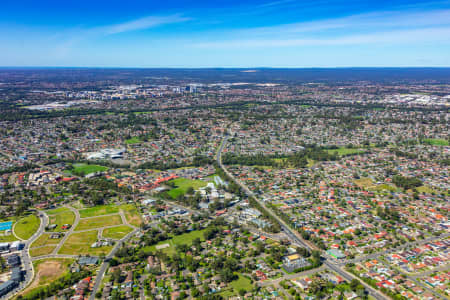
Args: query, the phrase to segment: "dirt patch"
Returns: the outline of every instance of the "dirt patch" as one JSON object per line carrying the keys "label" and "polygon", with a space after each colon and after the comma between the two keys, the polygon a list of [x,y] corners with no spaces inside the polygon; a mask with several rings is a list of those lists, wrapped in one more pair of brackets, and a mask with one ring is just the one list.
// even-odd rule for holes
{"label": "dirt patch", "polygon": [[62,275],[66,269],[62,261],[53,260],[49,260],[41,263],[35,268],[35,276],[33,282],[20,294],[24,295],[33,289],[40,286],[45,285],[56,279]]}

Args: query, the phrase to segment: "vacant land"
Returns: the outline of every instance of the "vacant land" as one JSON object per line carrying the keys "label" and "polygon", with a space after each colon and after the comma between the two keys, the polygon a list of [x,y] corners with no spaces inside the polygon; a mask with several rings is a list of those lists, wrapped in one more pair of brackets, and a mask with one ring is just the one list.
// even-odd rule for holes
{"label": "vacant land", "polygon": [[253,289],[253,285],[251,284],[251,280],[239,274],[239,278],[236,280],[231,282],[230,285],[236,291],[234,292],[239,292],[240,290],[244,290],[247,292],[251,291]]}
{"label": "vacant land", "polygon": [[79,210],[80,216],[82,218],[98,216],[117,213],[119,212],[120,206],[114,205],[100,205],[98,206],[92,207],[84,209]]}
{"label": "vacant land", "polygon": [[74,223],[75,219],[75,215],[70,209],[66,208],[59,208],[57,213],[51,213],[53,214],[48,213],[49,215],[49,224],[56,224],[57,226],[56,228],[51,231],[59,231],[63,230],[61,228],[64,224],[68,224],[72,225]]}
{"label": "vacant land", "polygon": [[75,233],[71,234],[62,247],[59,252],[59,254],[79,255],[98,255],[103,254],[107,255],[113,247],[112,246],[96,248],[91,248],[91,245],[97,241],[97,237],[98,231],[96,230],[89,231],[80,233]]}
{"label": "vacant land", "polygon": [[113,215],[111,216],[102,216],[84,219],[80,219],[79,223],[75,229],[75,231],[87,230],[89,229],[102,228],[102,227],[118,225],[122,224],[122,221],[119,215]]}
{"label": "vacant land", "polygon": [[449,141],[448,141],[444,139],[433,139],[429,138],[431,139],[424,139],[424,142],[427,144],[437,146],[449,146]]}
{"label": "vacant land", "polygon": [[40,225],[40,219],[36,215],[32,214],[21,219],[15,224],[14,229],[15,234],[20,238],[26,240],[30,238],[38,229]]}
{"label": "vacant land", "polygon": [[35,288],[48,284],[54,281],[62,276],[68,272],[69,266],[73,263],[74,259],[67,259],[53,258],[51,259],[44,259],[38,260],[33,263],[35,271],[35,275],[32,284],[21,294],[25,295],[29,292]]}
{"label": "vacant land", "polygon": [[47,234],[43,233],[38,239],[32,243],[30,247],[33,248],[48,245],[57,245],[62,238],[56,239],[51,239],[50,236],[52,234]]}
{"label": "vacant land", "polygon": [[33,258],[34,257],[51,254],[56,247],[56,245],[47,245],[49,246],[44,246],[37,248],[31,248],[30,250],[30,254]]}
{"label": "vacant land", "polygon": [[136,227],[139,227],[142,223],[142,219],[140,214],[136,206],[132,204],[121,205],[120,207],[124,212],[125,217],[128,223]]}
{"label": "vacant land", "polygon": [[104,238],[119,239],[123,238],[125,236],[134,229],[131,228],[131,227],[124,225],[119,226],[110,228],[108,228],[104,229],[102,235]]}
{"label": "vacant land", "polygon": [[202,180],[194,180],[183,178],[177,178],[170,181],[171,182],[175,185],[175,188],[168,191],[168,194],[174,199],[175,199],[180,195],[184,195],[187,191],[189,187],[191,187],[195,190],[196,190],[207,185],[207,182],[206,182]]}

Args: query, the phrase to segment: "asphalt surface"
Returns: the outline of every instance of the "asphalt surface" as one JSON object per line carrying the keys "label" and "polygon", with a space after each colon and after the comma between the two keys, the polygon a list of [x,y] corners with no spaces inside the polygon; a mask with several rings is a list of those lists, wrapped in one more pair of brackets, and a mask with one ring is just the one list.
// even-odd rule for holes
{"label": "asphalt surface", "polygon": [[[225,135],[221,145],[217,153],[217,162],[218,164],[230,178],[231,178],[245,191],[248,196],[252,197],[269,213],[279,222],[281,228],[290,239],[296,243],[302,245],[308,249],[313,250],[318,248],[305,241],[300,237],[299,233],[292,231],[289,226],[274,213],[273,214],[272,210],[267,208],[264,203],[259,200],[254,194],[254,193],[249,190],[247,186],[235,178],[226,168],[222,163],[221,156],[222,151],[225,146],[228,139],[228,135]],[[331,260],[326,254],[323,263],[328,269],[333,271],[338,274],[345,279],[349,281],[353,279],[358,279],[361,283],[366,289],[371,296],[378,300],[389,299],[389,298],[380,292],[376,290],[352,274],[342,269],[337,262],[338,261],[332,262]]]}
{"label": "asphalt surface", "polygon": [[13,297],[17,294],[22,291],[30,284],[33,279],[34,275],[34,269],[29,251],[31,245],[45,230],[45,228],[48,224],[49,220],[47,215],[43,211],[38,211],[38,215],[41,221],[39,229],[34,233],[30,239],[23,241],[25,245],[23,250],[20,253],[24,274],[24,280],[16,288],[6,295],[5,294],[5,299],[9,299]]}

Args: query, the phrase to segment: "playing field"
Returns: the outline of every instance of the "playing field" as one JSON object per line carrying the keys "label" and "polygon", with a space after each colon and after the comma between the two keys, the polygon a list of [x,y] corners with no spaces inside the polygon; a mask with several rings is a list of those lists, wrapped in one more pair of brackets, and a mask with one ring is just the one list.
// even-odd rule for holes
{"label": "playing field", "polygon": [[448,146],[450,142],[444,139],[434,139],[428,138],[430,139],[424,139],[424,142],[427,144],[437,146]]}
{"label": "playing field", "polygon": [[124,141],[126,142],[124,143],[129,144],[137,144],[143,142],[137,137],[133,137]]}
{"label": "playing field", "polygon": [[175,199],[180,195],[184,195],[188,189],[190,187],[191,187],[195,190],[196,190],[207,185],[207,182],[206,182],[202,180],[194,180],[183,178],[177,178],[170,181],[171,182],[175,184],[176,188],[170,190],[168,193],[173,199]]}
{"label": "playing field", "polygon": [[32,214],[21,219],[15,224],[14,229],[15,234],[20,238],[25,240],[30,238],[38,229],[40,225],[40,220],[36,215]]}
{"label": "playing field", "polygon": [[73,174],[82,175],[86,175],[92,173],[98,172],[102,172],[108,170],[108,167],[92,164],[76,163],[78,164],[73,164],[74,169],[70,170]]}
{"label": "playing field", "polygon": [[75,229],[75,231],[79,231],[84,230],[99,228],[109,226],[119,225],[122,224],[121,216],[117,215],[113,215],[111,216],[102,216],[84,219],[80,219],[79,223]]}
{"label": "playing field", "polygon": [[82,255],[88,255],[86,254],[97,255],[103,254],[107,255],[111,251],[113,247],[111,246],[95,248],[91,248],[91,245],[97,241],[97,237],[98,231],[96,230],[89,231],[80,233],[74,233],[70,235],[61,248],[58,253],[60,254],[77,255],[81,254]]}
{"label": "playing field", "polygon": [[102,235],[102,237],[106,238],[117,239],[117,240],[122,238],[132,231],[133,230],[131,227],[124,225],[120,225],[120,226],[109,228],[104,229]]}
{"label": "playing field", "polygon": [[334,149],[330,149],[326,151],[331,154],[336,153],[341,156],[343,156],[353,154],[360,154],[365,152],[365,150],[361,149],[350,148],[340,147],[342,148]]}

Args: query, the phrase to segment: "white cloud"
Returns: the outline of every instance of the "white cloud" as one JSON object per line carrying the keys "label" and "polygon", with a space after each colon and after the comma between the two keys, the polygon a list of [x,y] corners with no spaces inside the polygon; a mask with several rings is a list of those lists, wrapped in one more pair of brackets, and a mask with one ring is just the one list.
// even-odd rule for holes
{"label": "white cloud", "polygon": [[191,20],[190,18],[181,16],[177,14],[178,15],[160,16],[149,16],[123,23],[106,26],[102,27],[94,28],[94,30],[107,34],[116,34],[130,31],[141,30],[160,26],[170,24],[185,22]]}

